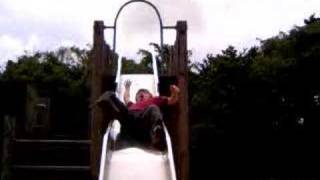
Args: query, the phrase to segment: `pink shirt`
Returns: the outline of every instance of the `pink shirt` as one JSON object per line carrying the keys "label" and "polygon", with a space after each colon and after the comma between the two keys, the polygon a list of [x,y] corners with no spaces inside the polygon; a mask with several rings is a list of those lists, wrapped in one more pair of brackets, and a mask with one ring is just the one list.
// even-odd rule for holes
{"label": "pink shirt", "polygon": [[129,110],[133,111],[137,111],[142,110],[151,105],[157,105],[159,107],[163,106],[168,104],[168,102],[167,98],[159,96],[157,97],[153,97],[150,99],[143,101],[142,101],[135,103],[129,102],[128,105],[127,104]]}

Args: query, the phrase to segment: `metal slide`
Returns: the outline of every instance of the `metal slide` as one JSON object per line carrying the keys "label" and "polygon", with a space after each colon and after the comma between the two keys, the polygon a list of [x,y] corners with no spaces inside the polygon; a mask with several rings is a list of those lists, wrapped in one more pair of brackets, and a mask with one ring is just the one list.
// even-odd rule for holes
{"label": "metal slide", "polygon": [[[103,139],[103,143],[100,166],[99,180],[176,180],[176,175],[173,156],[171,140],[165,124],[162,122],[163,130],[165,135],[164,139],[166,146],[163,151],[151,149],[133,141],[135,140],[122,139],[120,135],[120,125],[118,121],[114,120],[109,124]],[[132,82],[130,96],[131,100],[134,102],[135,93],[138,89],[143,88],[147,89],[154,95],[158,95],[158,78],[157,69],[154,56],[153,59],[153,64],[154,74],[139,74],[121,75],[121,56],[118,61],[118,71],[116,80],[117,86],[116,95],[122,100],[124,88],[124,82],[129,78]]]}

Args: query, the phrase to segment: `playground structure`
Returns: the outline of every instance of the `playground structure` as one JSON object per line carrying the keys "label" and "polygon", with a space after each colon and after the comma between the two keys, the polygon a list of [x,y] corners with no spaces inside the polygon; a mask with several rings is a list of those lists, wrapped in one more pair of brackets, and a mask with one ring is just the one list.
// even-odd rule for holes
{"label": "playground structure", "polygon": [[[138,2],[147,4],[152,7],[155,11],[159,20],[160,28],[160,46],[163,51],[163,29],[171,29],[176,30],[176,40],[173,46],[170,46],[168,64],[168,73],[159,75],[159,82],[158,87],[160,95],[168,95],[169,84],[176,83],[180,89],[180,94],[179,103],[171,108],[165,115],[165,121],[172,139],[173,155],[177,178],[179,180],[188,180],[189,176],[189,154],[188,145],[189,147],[188,136],[188,96],[187,45],[187,25],[186,21],[178,21],[175,26],[163,26],[160,14],[156,7],[150,2],[143,0],[133,0],[126,3],[119,9],[114,22],[114,26],[105,26],[103,21],[94,21],[93,53],[93,57],[91,93],[91,101],[93,102],[103,93],[108,90],[111,91],[116,91],[116,77],[113,73],[114,67],[113,67],[116,57],[116,42],[117,20],[122,10],[129,4]],[[99,169],[101,160],[102,148],[103,137],[106,131],[106,127],[112,121],[107,111],[103,111],[100,107],[96,106],[92,109],[91,116],[91,142],[90,165],[93,179],[97,179],[100,169]],[[104,31],[106,28],[110,28],[114,30],[113,45],[112,51],[104,39]],[[160,55],[162,58],[162,50]]]}

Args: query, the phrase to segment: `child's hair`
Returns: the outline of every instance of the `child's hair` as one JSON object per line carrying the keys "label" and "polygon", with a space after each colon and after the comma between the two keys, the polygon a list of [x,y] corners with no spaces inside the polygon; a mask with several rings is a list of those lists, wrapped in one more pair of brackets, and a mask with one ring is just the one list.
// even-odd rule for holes
{"label": "child's hair", "polygon": [[136,101],[137,101],[139,93],[143,93],[141,92],[146,93],[147,93],[151,95],[152,97],[152,95],[149,90],[145,89],[139,89],[136,94],[136,98],[135,96]]}

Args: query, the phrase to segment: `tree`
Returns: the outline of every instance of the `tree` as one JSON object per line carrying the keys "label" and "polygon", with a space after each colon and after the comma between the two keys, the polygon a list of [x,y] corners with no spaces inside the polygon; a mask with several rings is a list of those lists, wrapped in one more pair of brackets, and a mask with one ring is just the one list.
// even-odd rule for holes
{"label": "tree", "polygon": [[[66,48],[62,47],[56,51],[46,52],[40,52],[30,55],[23,55],[19,57],[16,62],[10,61],[7,62],[6,68],[1,77],[1,82],[6,83],[13,83],[28,84],[34,87],[41,97],[51,98],[51,118],[54,123],[53,127],[54,131],[74,132],[80,130],[86,137],[87,129],[88,105],[89,101],[88,94],[88,88],[90,69],[89,58],[90,50],[80,49],[76,47]],[[68,130],[68,129],[76,124],[78,128],[71,128],[73,130]],[[8,94],[8,96],[16,97],[16,94]]]}
{"label": "tree", "polygon": [[[199,179],[207,169],[209,173],[213,168],[216,172],[225,171],[221,166],[229,167],[233,163],[246,161],[253,164],[258,164],[271,172],[274,172],[284,166],[291,169],[290,173],[292,177],[292,170],[298,171],[305,175],[311,167],[296,168],[301,164],[311,164],[306,159],[318,157],[315,144],[311,143],[318,140],[320,125],[319,119],[320,115],[320,84],[320,70],[320,19],[312,15],[305,21],[305,25],[295,27],[288,33],[281,32],[276,36],[261,41],[260,46],[254,47],[239,53],[232,46],[216,55],[209,54],[203,61],[193,65],[197,68],[197,73],[190,72],[191,80],[189,90],[191,98],[190,103],[192,114],[191,158],[194,178]],[[280,159],[283,159],[289,155],[296,163],[281,163]],[[237,167],[243,169],[250,169],[258,172],[267,173],[253,166]],[[203,161],[211,161],[210,168],[202,166]],[[274,165],[271,169],[264,166],[271,163]],[[259,156],[259,154],[270,154],[265,158]],[[207,173],[211,177],[218,174]],[[255,161],[254,157],[259,157],[259,161]]]}

